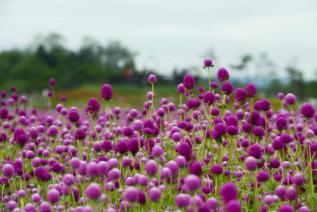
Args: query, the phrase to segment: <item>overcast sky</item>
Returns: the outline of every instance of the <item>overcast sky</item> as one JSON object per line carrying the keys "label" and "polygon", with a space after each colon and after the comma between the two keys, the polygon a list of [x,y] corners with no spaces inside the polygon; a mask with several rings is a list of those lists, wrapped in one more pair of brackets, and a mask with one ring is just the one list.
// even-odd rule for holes
{"label": "overcast sky", "polygon": [[174,67],[184,67],[192,65],[200,65],[202,56],[207,49],[213,48],[219,59],[218,64],[225,66],[232,62],[236,61],[241,54],[266,52],[281,68],[292,61],[305,70],[306,77],[312,76],[317,67],[317,0],[268,0],[264,1],[256,0],[184,0],[0,0],[0,50],[16,47],[24,47],[31,43],[35,35],[56,32],[64,36],[69,47],[74,48],[78,47],[83,37],[89,35],[104,43],[110,40],[120,40],[125,45],[139,53],[137,60],[138,68],[149,67],[155,67],[163,73],[168,73]]}

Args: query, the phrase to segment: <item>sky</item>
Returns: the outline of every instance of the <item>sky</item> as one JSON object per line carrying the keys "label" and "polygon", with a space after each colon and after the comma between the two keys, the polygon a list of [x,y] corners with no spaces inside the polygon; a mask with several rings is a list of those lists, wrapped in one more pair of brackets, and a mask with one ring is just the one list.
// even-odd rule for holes
{"label": "sky", "polygon": [[169,74],[173,68],[192,67],[192,66],[201,67],[202,60],[207,50],[212,49],[217,57],[216,66],[226,66],[237,61],[240,56],[247,53],[258,54],[265,51],[273,61],[281,68],[293,63],[304,70],[306,78],[314,77],[317,69],[317,0],[268,0],[264,1],[256,0],[53,0],[0,0],[0,51],[14,47],[25,47],[31,43],[36,35],[56,32],[63,36],[68,47],[75,49],[79,47],[83,37],[88,36],[94,37],[101,43],[117,40],[138,53],[137,60],[137,68],[154,68],[164,74]]}

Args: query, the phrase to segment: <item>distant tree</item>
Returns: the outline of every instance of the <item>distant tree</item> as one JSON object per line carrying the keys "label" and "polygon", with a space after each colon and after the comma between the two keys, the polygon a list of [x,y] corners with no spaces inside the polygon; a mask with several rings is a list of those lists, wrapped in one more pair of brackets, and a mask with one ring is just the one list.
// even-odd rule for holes
{"label": "distant tree", "polygon": [[305,97],[305,84],[303,76],[303,72],[296,67],[292,65],[290,65],[286,67],[286,71],[288,75],[289,81],[289,85],[291,89],[297,94],[299,98],[301,98]]}
{"label": "distant tree", "polygon": [[246,55],[242,55],[239,59],[239,62],[235,64],[231,64],[230,66],[232,66],[230,67],[238,71],[244,71],[248,68],[249,64],[253,61],[253,56],[252,56],[249,54],[244,54]]}

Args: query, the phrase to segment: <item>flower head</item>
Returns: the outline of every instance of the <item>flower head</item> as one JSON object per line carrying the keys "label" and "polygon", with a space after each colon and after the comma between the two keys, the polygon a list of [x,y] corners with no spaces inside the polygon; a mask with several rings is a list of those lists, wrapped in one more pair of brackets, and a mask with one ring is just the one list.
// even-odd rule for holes
{"label": "flower head", "polygon": [[220,68],[217,72],[217,77],[219,81],[223,82],[228,80],[229,78],[229,73],[227,69],[225,68]]}
{"label": "flower head", "polygon": [[101,188],[99,184],[95,183],[91,183],[85,190],[85,195],[86,193],[87,198],[94,200],[100,198],[101,196]]}
{"label": "flower head", "polygon": [[104,100],[108,101],[112,99],[113,95],[112,86],[108,84],[103,84],[100,90],[100,95]]}
{"label": "flower head", "polygon": [[204,61],[204,68],[209,68],[214,66],[213,61],[211,58],[205,58]]}

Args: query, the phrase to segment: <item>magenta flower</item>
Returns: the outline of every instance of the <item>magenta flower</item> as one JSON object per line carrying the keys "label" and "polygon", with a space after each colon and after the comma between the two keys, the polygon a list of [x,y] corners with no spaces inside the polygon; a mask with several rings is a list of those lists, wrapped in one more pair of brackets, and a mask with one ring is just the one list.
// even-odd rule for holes
{"label": "magenta flower", "polygon": [[150,84],[155,84],[153,83],[157,82],[157,78],[156,75],[152,74],[150,74],[147,79]]}
{"label": "magenta flower", "polygon": [[237,198],[238,192],[237,194],[237,189],[234,183],[230,182],[229,182],[225,183],[225,184],[221,186],[220,192],[222,199],[225,202],[223,203],[227,203],[231,201],[232,200],[236,200]]}
{"label": "magenta flower", "polygon": [[97,116],[100,110],[100,104],[97,99],[93,97],[89,99],[87,105],[85,109],[86,114],[95,117]]}
{"label": "magenta flower", "polygon": [[99,199],[101,196],[101,188],[99,184],[95,183],[91,183],[85,190],[85,195],[86,193],[87,198],[94,200]]}
{"label": "magenta flower", "polygon": [[315,113],[315,109],[313,105],[310,103],[303,103],[301,106],[300,111],[302,115],[306,118],[311,118],[313,117]]}
{"label": "magenta flower", "polygon": [[192,89],[194,88],[195,84],[195,79],[192,75],[188,74],[186,74],[183,79],[183,83],[186,88],[191,90]]}
{"label": "magenta flower", "polygon": [[209,68],[214,66],[213,61],[211,58],[205,58],[204,61],[204,68]]}
{"label": "magenta flower", "polygon": [[229,73],[227,69],[225,68],[220,68],[217,72],[217,77],[219,81],[223,82],[228,80],[229,78]]}
{"label": "magenta flower", "polygon": [[113,95],[113,93],[111,85],[107,84],[103,84],[100,90],[100,95],[104,100],[108,101],[112,99]]}

